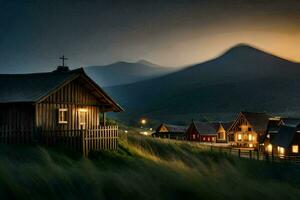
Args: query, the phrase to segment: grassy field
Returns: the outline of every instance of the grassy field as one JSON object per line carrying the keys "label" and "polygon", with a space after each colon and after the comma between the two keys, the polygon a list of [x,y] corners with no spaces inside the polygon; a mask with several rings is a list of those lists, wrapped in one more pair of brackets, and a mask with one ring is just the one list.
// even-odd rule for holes
{"label": "grassy field", "polygon": [[38,146],[0,146],[0,194],[2,198],[37,199],[125,199],[205,199],[300,199],[300,166],[278,164],[240,159],[224,154],[207,152],[195,144],[155,139],[133,135],[126,138],[122,138],[117,152],[92,152],[89,158],[83,158],[80,154],[76,154],[63,148],[45,148]]}

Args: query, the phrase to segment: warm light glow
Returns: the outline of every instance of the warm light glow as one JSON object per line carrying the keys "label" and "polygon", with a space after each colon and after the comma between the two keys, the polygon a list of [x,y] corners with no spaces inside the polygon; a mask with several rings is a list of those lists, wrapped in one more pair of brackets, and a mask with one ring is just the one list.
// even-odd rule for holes
{"label": "warm light glow", "polygon": [[248,138],[250,142],[251,141],[253,140],[252,134],[249,134]]}
{"label": "warm light glow", "polygon": [[270,134],[267,134],[267,138],[269,139],[270,138]]}
{"label": "warm light glow", "polygon": [[272,153],[272,144],[269,144],[266,149],[268,153]]}
{"label": "warm light glow", "polygon": [[242,140],[242,135],[240,134],[238,134],[238,140]]}
{"label": "warm light glow", "polygon": [[249,147],[253,147],[253,144],[251,143],[250,142]]}
{"label": "warm light glow", "polygon": [[87,109],[83,108],[79,108],[78,111],[81,112],[87,112]]}
{"label": "warm light glow", "polygon": [[144,125],[148,122],[147,121],[146,119],[141,119],[141,121],[140,121],[142,125]]}
{"label": "warm light glow", "polygon": [[298,153],[299,151],[298,145],[292,145],[292,153]]}
{"label": "warm light glow", "polygon": [[280,155],[284,155],[285,149],[283,147],[279,147],[279,145],[277,148],[279,156]]}

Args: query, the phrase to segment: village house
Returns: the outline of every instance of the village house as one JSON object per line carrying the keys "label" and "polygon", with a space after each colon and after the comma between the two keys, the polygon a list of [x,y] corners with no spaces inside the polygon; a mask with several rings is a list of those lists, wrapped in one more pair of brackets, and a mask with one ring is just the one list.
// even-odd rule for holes
{"label": "village house", "polygon": [[300,124],[296,125],[286,124],[288,125],[281,125],[279,130],[278,132],[271,141],[272,153],[273,154],[280,157],[283,156],[299,156],[300,133]]}
{"label": "village house", "polygon": [[267,130],[265,136],[262,141],[262,146],[264,146],[264,149],[265,153],[272,154],[276,156],[291,156],[298,155],[298,150],[300,142],[299,137],[299,129],[300,119],[298,118],[278,118],[276,119],[271,119]]}
{"label": "village house", "polygon": [[185,138],[185,134],[187,129],[186,126],[180,126],[176,125],[168,124],[163,123],[158,126],[155,132],[155,133],[152,134],[153,137],[165,138],[174,139],[184,140]]}
{"label": "village house", "polygon": [[217,135],[218,135],[215,128],[212,124],[204,122],[194,121],[192,121],[192,122],[189,126],[186,133],[186,139],[189,141],[207,142],[211,143],[215,143],[217,140]]}
{"label": "village house", "polygon": [[[83,69],[70,70],[65,66],[60,66],[55,71],[47,73],[19,74],[6,74],[0,75],[0,105],[1,109],[0,116],[0,141],[3,143],[29,143],[35,141],[55,144],[60,142],[67,141],[81,151],[92,148],[97,149],[105,148],[110,149],[116,148],[117,126],[106,126],[105,112],[119,112],[123,109],[110,97],[91,79],[86,75]],[[102,137],[112,138],[111,142],[102,143],[96,140]],[[89,144],[95,140],[95,143]]]}
{"label": "village house", "polygon": [[228,139],[227,132],[230,127],[231,126],[233,122],[214,122],[216,123],[212,123],[210,124],[214,127],[217,134],[216,142],[219,143],[227,143]]}
{"label": "village house", "polygon": [[265,133],[269,122],[269,118],[271,118],[271,116],[265,113],[251,112],[239,112],[238,116],[234,122],[229,129],[228,132],[229,143],[233,146],[238,147],[250,148],[254,148],[258,149],[259,147],[259,143],[260,139]]}

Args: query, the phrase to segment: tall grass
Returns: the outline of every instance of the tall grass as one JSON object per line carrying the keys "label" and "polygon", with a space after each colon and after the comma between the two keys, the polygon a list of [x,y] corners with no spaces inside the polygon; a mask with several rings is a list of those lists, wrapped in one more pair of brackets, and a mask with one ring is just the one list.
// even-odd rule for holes
{"label": "tall grass", "polygon": [[76,154],[63,148],[45,148],[38,146],[12,146],[4,145],[0,146],[0,194],[2,198],[33,199],[144,199],[256,199],[300,199],[300,167],[291,165],[275,164],[264,162],[246,160],[219,153],[208,152],[196,144],[166,140],[161,140],[138,136],[130,136],[126,139],[120,140],[118,151],[114,152],[107,151],[101,152],[92,152],[89,158],[83,158],[80,154]]}

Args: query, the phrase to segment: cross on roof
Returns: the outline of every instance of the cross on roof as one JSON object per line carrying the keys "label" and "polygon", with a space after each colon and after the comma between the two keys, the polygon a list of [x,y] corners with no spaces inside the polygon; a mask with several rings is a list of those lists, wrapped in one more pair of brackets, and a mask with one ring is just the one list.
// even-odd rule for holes
{"label": "cross on roof", "polygon": [[62,60],[62,65],[64,68],[65,64],[65,60],[68,60],[68,58],[63,55],[61,56],[63,57],[58,58]]}

